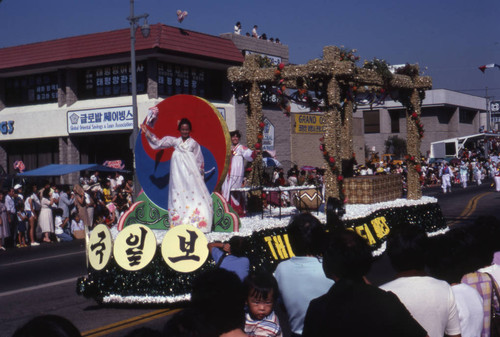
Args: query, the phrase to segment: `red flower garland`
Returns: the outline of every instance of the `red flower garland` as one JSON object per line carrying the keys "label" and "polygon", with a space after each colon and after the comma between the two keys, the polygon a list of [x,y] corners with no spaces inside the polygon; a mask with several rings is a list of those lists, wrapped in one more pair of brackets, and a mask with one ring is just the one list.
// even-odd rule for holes
{"label": "red flower garland", "polygon": [[423,125],[417,113],[415,112],[413,112],[410,117],[414,122],[416,126],[418,131],[419,139],[422,139],[424,136],[424,130]]}
{"label": "red flower garland", "polygon": [[414,156],[405,155],[405,157],[404,157],[406,162],[413,165],[415,169],[419,175],[422,180],[423,174],[420,163],[416,159]]}
{"label": "red flower garland", "polygon": [[260,150],[262,147],[263,134],[264,126],[265,128],[265,124],[262,120],[258,125],[259,129],[257,136],[257,141],[254,145],[254,146],[256,150]]}

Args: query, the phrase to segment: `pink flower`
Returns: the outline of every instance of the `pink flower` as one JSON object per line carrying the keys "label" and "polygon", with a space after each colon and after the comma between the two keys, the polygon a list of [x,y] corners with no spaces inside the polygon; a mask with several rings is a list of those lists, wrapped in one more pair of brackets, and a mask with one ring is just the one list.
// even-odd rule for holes
{"label": "pink flower", "polygon": [[283,69],[285,65],[282,63],[281,62],[278,66],[278,69],[281,70]]}
{"label": "pink flower", "polygon": [[206,221],[202,220],[204,221],[200,221],[198,225],[198,227],[203,228],[207,227],[207,225]]}
{"label": "pink flower", "polygon": [[180,217],[179,215],[175,215],[172,217],[172,221],[178,221]]}

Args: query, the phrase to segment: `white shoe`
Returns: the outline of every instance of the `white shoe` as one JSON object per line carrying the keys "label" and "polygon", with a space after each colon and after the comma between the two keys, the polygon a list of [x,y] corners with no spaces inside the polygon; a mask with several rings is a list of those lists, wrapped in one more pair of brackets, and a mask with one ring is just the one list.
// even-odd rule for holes
{"label": "white shoe", "polygon": [[29,245],[34,246],[38,246],[41,244],[37,242],[31,242],[31,244]]}

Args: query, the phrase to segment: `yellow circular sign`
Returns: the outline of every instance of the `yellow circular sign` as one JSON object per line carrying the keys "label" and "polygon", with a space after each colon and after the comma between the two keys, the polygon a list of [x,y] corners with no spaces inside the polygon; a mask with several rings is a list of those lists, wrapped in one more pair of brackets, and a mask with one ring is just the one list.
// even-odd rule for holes
{"label": "yellow circular sign", "polygon": [[87,245],[87,253],[88,259],[92,268],[96,270],[101,270],[105,268],[110,259],[113,247],[112,242],[112,236],[110,231],[106,225],[100,224],[95,227],[92,231]]}
{"label": "yellow circular sign", "polygon": [[126,227],[119,233],[115,241],[113,251],[114,257],[119,266],[126,270],[133,271],[140,270],[150,263],[154,256],[156,251],[156,239],[152,230],[145,226],[140,224],[135,224]]}
{"label": "yellow circular sign", "polygon": [[208,242],[204,234],[196,227],[189,225],[180,225],[172,228],[166,233],[162,243],[161,250],[163,258],[170,267],[176,271],[184,273],[191,272],[201,267],[205,262],[209,253],[207,246]]}

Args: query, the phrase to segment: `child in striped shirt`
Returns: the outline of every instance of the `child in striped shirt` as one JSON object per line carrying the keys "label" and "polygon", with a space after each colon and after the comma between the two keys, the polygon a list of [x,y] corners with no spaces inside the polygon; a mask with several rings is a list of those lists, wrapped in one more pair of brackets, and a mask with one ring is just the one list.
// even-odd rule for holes
{"label": "child in striped shirt", "polygon": [[277,282],[271,273],[260,272],[252,274],[246,277],[244,281],[247,297],[247,311],[245,316],[246,320],[245,325],[245,332],[248,336],[263,337],[283,337],[278,318],[273,309],[275,300],[277,299],[279,292]]}

